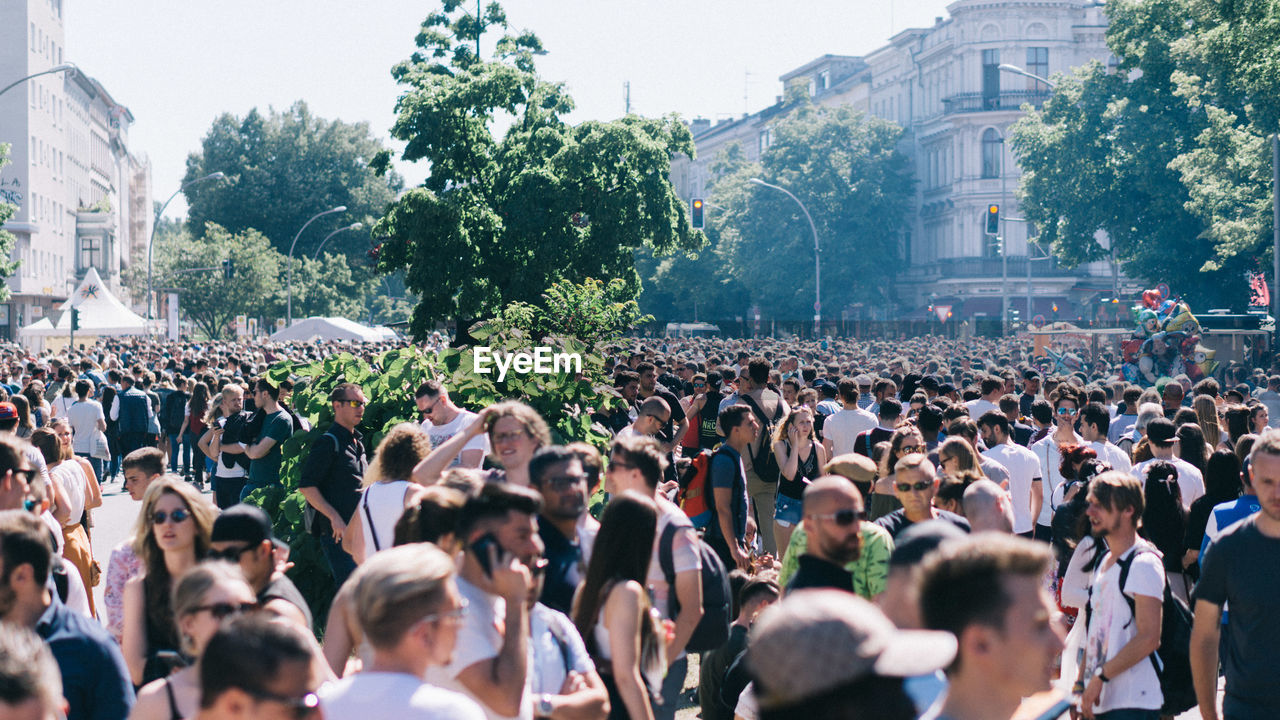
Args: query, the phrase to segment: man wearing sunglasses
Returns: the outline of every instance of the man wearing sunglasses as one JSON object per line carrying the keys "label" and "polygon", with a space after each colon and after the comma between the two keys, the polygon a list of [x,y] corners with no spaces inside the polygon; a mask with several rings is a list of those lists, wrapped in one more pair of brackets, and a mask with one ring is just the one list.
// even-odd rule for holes
{"label": "man wearing sunglasses", "polygon": [[210,559],[220,559],[239,564],[249,585],[253,588],[263,608],[309,631],[312,626],[312,617],[308,604],[292,581],[277,566],[274,549],[274,538],[269,517],[260,508],[245,504],[238,504],[226,510],[215,520],[211,535]]}
{"label": "man wearing sunglasses", "polygon": [[860,493],[851,481],[841,476],[830,475],[819,478],[806,487],[803,498],[804,520],[807,536],[806,553],[800,556],[798,570],[787,586],[787,593],[806,588],[831,588],[852,592],[854,583],[853,575],[843,566],[858,559],[862,546],[861,523],[865,516],[864,504]]}
{"label": "man wearing sunglasses", "polygon": [[299,488],[314,513],[310,530],[319,540],[336,585],[341,586],[355,569],[355,561],[340,543],[347,526],[359,503],[364,473],[368,465],[362,434],[356,429],[363,417],[367,400],[362,389],[353,383],[343,383],[333,389],[329,397],[334,415],[334,422],[312,445],[302,469]]}
{"label": "man wearing sunglasses", "polygon": [[[459,407],[451,401],[447,388],[437,380],[430,380],[420,385],[415,393],[416,408],[423,414],[422,429],[428,434],[433,449],[441,445],[455,435],[463,431],[478,418],[478,414]],[[489,437],[487,433],[481,433],[470,440],[452,461],[450,467],[480,468],[485,456],[489,451]]]}
{"label": "man wearing sunglasses", "polygon": [[876,524],[887,530],[895,539],[904,530],[914,524],[934,519],[941,519],[950,522],[966,532],[970,531],[970,525],[962,516],[934,507],[932,502],[938,488],[939,482],[933,465],[924,454],[914,453],[900,458],[894,468],[894,479],[895,495],[902,504],[901,508],[876,520]]}
{"label": "man wearing sunglasses", "polygon": [[544,545],[544,555],[547,565],[540,593],[540,601],[549,608],[568,614],[571,610],[574,593],[585,576],[587,562],[599,524],[587,514],[587,486],[588,476],[578,455],[564,446],[550,446],[539,450],[529,462],[530,485],[541,494],[543,501],[538,517],[538,531]]}
{"label": "man wearing sunglasses", "polygon": [[1084,444],[1084,439],[1075,431],[1075,425],[1082,402],[1079,392],[1073,385],[1064,382],[1057,386],[1053,398],[1053,431],[1031,446],[1040,464],[1043,496],[1041,508],[1034,531],[1034,539],[1048,541],[1052,538],[1053,493],[1064,481],[1060,471],[1061,459],[1060,446]]}
{"label": "man wearing sunglasses", "polygon": [[324,716],[314,689],[318,683],[313,672],[312,641],[299,629],[256,614],[235,619],[221,627],[207,645],[200,664],[200,710],[194,720],[322,720]]}

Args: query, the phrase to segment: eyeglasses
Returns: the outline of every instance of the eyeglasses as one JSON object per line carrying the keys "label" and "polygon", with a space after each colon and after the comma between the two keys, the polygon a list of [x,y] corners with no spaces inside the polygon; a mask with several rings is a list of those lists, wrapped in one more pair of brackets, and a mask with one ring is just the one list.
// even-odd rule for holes
{"label": "eyeglasses", "polygon": [[459,606],[451,610],[428,614],[421,618],[422,622],[439,620],[444,619],[461,619],[467,617],[469,602],[465,599],[461,599]]}
{"label": "eyeglasses", "polygon": [[897,483],[895,484],[897,491],[905,493],[913,490],[918,492],[927,490],[933,485],[932,481],[924,480],[913,483]]}
{"label": "eyeglasses", "polygon": [[584,473],[583,474],[558,476],[547,478],[546,482],[553,490],[566,490],[577,486],[586,482],[590,477]]}
{"label": "eyeglasses", "polygon": [[866,514],[865,510],[856,510],[846,509],[831,513],[810,515],[816,519],[829,519],[834,521],[838,526],[847,527],[861,521],[866,520]]}
{"label": "eyeglasses", "polygon": [[693,383],[693,387],[698,388],[706,387],[706,383]]}
{"label": "eyeglasses", "polygon": [[443,398],[439,397],[426,408],[420,411],[426,415],[430,415],[434,410],[436,406],[440,403]]}
{"label": "eyeglasses", "polygon": [[518,432],[510,432],[493,435],[492,439],[494,443],[500,443],[513,442],[530,434],[524,431]]}
{"label": "eyeglasses", "polygon": [[549,559],[542,557],[535,559],[529,566],[529,569],[533,577],[537,578],[545,574],[549,565]]}
{"label": "eyeglasses", "polygon": [[1058,407],[1056,413],[1060,416],[1075,416],[1078,412],[1077,408]]}
{"label": "eyeglasses", "polygon": [[224,560],[234,562],[238,562],[239,556],[247,552],[254,550],[258,546],[252,545],[247,545],[239,548],[226,548],[221,550],[211,549],[207,552],[206,557],[213,560]]}
{"label": "eyeglasses", "polygon": [[905,445],[900,448],[901,451],[906,454],[910,454],[923,453],[926,448],[924,445],[920,445]]}
{"label": "eyeglasses", "polygon": [[191,515],[189,511],[182,509],[178,509],[168,513],[161,511],[155,512],[152,516],[153,525],[163,525],[170,519],[176,524],[182,523],[189,519]]}
{"label": "eyeglasses", "polygon": [[348,399],[335,401],[339,406],[347,406],[353,408],[366,407],[367,402],[363,400],[357,400]]}
{"label": "eyeglasses", "polygon": [[188,614],[196,614],[203,611],[208,611],[215,619],[220,620],[239,615],[255,611],[261,606],[256,602],[249,602],[247,603],[214,603],[207,605],[197,606],[190,609]]}
{"label": "eyeglasses", "polygon": [[247,688],[239,688],[259,701],[267,701],[279,703],[291,709],[293,717],[299,719],[307,717],[319,711],[320,700],[317,694],[313,692],[308,692],[300,697],[290,697],[278,695],[264,691]]}
{"label": "eyeglasses", "polygon": [[33,469],[18,469],[16,468],[11,471],[15,477],[22,476],[29,485],[33,478],[38,475],[38,471]]}

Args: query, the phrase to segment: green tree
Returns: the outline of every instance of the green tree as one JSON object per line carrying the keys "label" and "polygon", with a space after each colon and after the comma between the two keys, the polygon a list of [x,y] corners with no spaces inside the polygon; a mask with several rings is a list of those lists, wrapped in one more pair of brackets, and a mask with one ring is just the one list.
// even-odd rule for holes
{"label": "green tree", "polygon": [[[287,254],[297,232],[315,214],[343,204],[348,211],[317,220],[299,239],[294,256],[311,256],[330,230],[360,220],[368,227],[383,214],[403,184],[394,172],[379,176],[369,165],[385,148],[371,133],[368,124],[326,120],[313,115],[301,100],[284,112],[251,110],[243,119],[227,113],[217,117],[201,142],[201,149],[188,156],[185,183],[218,171],[226,173],[226,181],[198,183],[187,188],[190,227],[197,236],[206,223],[215,223],[236,234],[252,228],[264,234],[277,251]],[[367,230],[343,232],[330,240],[325,249],[343,253],[356,266],[367,268],[371,265],[366,257],[370,236]]]}
{"label": "green tree", "polygon": [[[10,291],[4,282],[16,272],[20,264],[19,260],[9,260],[16,246],[16,238],[10,232],[3,230],[3,225],[19,208],[0,197],[0,302],[6,301],[10,296]],[[9,163],[8,158],[10,147],[9,143],[0,143],[0,170]]]}
{"label": "green tree", "polygon": [[813,232],[798,204],[784,193],[748,182],[754,176],[789,190],[806,205],[818,233],[822,260],[822,303],[828,316],[853,302],[888,303],[892,283],[882,281],[898,263],[914,185],[910,163],[896,146],[902,132],[895,124],[859,113],[849,106],[826,108],[803,102],[771,128],[772,141],[758,165],[728,159],[720,167],[711,189],[712,204],[722,209],[708,217],[719,235],[716,251],[729,272],[744,286],[765,317],[791,321],[811,318],[815,292]]}
{"label": "green tree", "polygon": [[370,286],[375,281],[370,278],[356,279],[351,267],[344,257],[324,252],[319,259],[293,257],[293,314],[295,319],[316,316],[338,316],[359,321],[362,317],[366,292],[378,289]]}
{"label": "green tree", "polygon": [[[473,320],[493,317],[512,301],[534,302],[559,279],[581,284],[588,278],[621,279],[632,297],[641,289],[633,252],[644,245],[660,253],[701,247],[704,237],[690,228],[687,213],[668,180],[671,153],[694,153],[689,130],[674,117],[654,119],[630,116],[614,121],[567,125],[561,118],[573,105],[562,85],[542,81],[534,71],[532,55],[542,47],[533,33],[510,34],[501,5],[489,2],[479,19],[467,13],[459,0],[443,0],[442,10],[428,16],[417,37],[418,52],[392,70],[406,89],[398,102],[393,136],[406,143],[403,160],[429,162],[430,172],[423,186],[405,193],[374,228],[374,237],[387,238],[377,249],[379,271],[405,269],[406,284],[420,299],[410,327],[416,336],[430,331],[436,321],[456,319],[462,337]],[[477,50],[486,29],[499,30],[493,59],[485,60]],[[512,122],[501,138],[493,136],[493,125]]]}
{"label": "green tree", "polygon": [[1256,108],[1277,103],[1274,96],[1247,103],[1245,90],[1249,73],[1275,56],[1275,45],[1259,44],[1259,33],[1275,32],[1274,9],[1269,31],[1257,16],[1248,22],[1230,21],[1225,15],[1245,6],[1256,14],[1264,5],[1253,1],[1218,5],[1200,0],[1120,0],[1108,4],[1107,45],[1120,61],[1113,70],[1095,62],[1059,79],[1053,95],[1041,111],[1030,113],[1012,128],[1012,144],[1024,172],[1021,190],[1023,213],[1067,266],[1109,257],[1101,237],[1109,241],[1126,274],[1152,285],[1164,281],[1196,307],[1242,306],[1248,293],[1240,273],[1256,267],[1270,229],[1269,156],[1262,131],[1247,121]]}
{"label": "green tree", "polygon": [[615,278],[607,284],[593,278],[589,278],[581,284],[559,281],[546,291],[537,305],[517,301],[509,304],[489,325],[490,334],[502,328],[518,328],[531,339],[538,340],[548,336],[573,337],[594,351],[599,351],[604,343],[615,341],[628,331],[653,320],[652,316],[644,315],[623,281]]}
{"label": "green tree", "polygon": [[[174,288],[180,293],[180,310],[210,338],[223,338],[231,336],[235,315],[270,318],[276,317],[283,302],[283,284],[281,280],[283,257],[273,249],[265,236],[255,230],[233,233],[215,224],[207,224],[203,235],[195,239],[186,232],[157,241],[154,273],[157,287]],[[221,263],[228,258],[234,262],[235,271],[233,279],[225,278]]]}

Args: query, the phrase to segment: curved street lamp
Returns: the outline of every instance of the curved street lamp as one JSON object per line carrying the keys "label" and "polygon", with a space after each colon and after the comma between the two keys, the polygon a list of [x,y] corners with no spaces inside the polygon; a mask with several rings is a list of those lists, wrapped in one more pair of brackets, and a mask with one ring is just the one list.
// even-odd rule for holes
{"label": "curved street lamp", "polygon": [[313,260],[317,260],[320,253],[326,243],[335,235],[344,231],[351,230],[359,231],[363,228],[363,222],[356,222],[347,226],[341,227],[330,233],[322,241],[313,255]]}
{"label": "curved street lamp", "polygon": [[345,212],[348,208],[345,206],[338,206],[329,210],[323,211],[311,217],[302,227],[295,236],[291,244],[288,256],[288,273],[287,294],[286,327],[291,327],[292,313],[292,256],[298,240],[305,229],[314,221],[319,218],[329,214]]}
{"label": "curved street lamp", "polygon": [[1020,75],[1043,83],[1051,90],[1056,88],[1056,83],[1046,78],[1031,73],[1020,67],[1010,64],[1004,63],[997,66],[1000,71]]}
{"label": "curved street lamp", "polygon": [[42,75],[72,70],[79,72],[79,68],[74,63],[63,63],[49,69],[26,76],[11,83],[0,90],[0,96],[9,90],[26,81]]}
{"label": "curved street lamp", "polygon": [[219,171],[184,183],[169,197],[156,213],[148,242],[147,263],[147,321],[153,320],[154,299],[153,294],[153,249],[155,232],[165,209],[176,196],[190,186],[209,180],[221,180],[226,178],[225,173]]}
{"label": "curved street lamp", "polygon": [[813,235],[815,259],[815,292],[814,315],[814,328],[815,338],[820,334],[821,313],[820,293],[821,289],[820,258],[820,249],[819,240],[815,225],[809,212],[803,203],[792,193],[783,187],[766,182],[759,178],[754,177],[749,179],[749,182],[776,190],[785,194],[798,204],[809,224]]}

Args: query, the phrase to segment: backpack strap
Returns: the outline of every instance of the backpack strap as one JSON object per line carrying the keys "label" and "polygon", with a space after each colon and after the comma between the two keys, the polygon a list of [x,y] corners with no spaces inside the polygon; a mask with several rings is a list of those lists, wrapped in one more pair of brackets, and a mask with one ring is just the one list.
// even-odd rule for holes
{"label": "backpack strap", "polygon": [[[1124,590],[1133,562],[1140,554],[1153,552],[1150,548],[1140,545],[1125,559],[1117,558],[1116,565],[1120,568],[1119,585],[1120,592],[1131,612],[1132,622],[1136,623],[1136,600],[1125,594]],[[1147,656],[1158,676],[1161,671],[1161,666],[1156,656],[1156,651]],[[1164,590],[1166,597],[1170,591],[1167,579],[1166,578]]]}
{"label": "backpack strap", "polygon": [[380,542],[376,532],[376,528],[372,519],[368,501],[368,496],[370,489],[374,486],[370,485],[363,493],[362,504],[368,527],[370,531],[376,552],[381,551]]}

